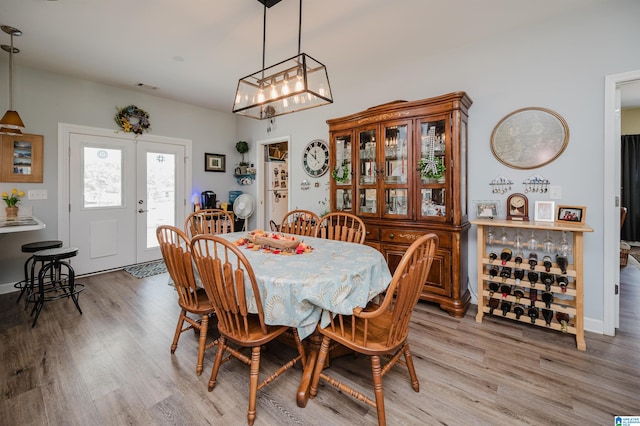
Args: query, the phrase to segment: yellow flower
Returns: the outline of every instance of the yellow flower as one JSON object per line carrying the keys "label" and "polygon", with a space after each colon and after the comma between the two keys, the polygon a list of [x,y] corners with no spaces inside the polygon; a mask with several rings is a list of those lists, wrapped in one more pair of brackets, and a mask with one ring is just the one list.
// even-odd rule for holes
{"label": "yellow flower", "polygon": [[12,207],[16,206],[17,203],[20,202],[20,198],[24,196],[26,192],[22,191],[17,190],[19,189],[13,188],[10,194],[6,192],[2,192],[2,197],[8,207]]}

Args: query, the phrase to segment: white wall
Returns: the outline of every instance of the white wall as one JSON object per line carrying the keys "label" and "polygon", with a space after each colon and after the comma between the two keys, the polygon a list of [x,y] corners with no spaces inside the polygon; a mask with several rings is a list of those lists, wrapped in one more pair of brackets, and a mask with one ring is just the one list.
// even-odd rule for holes
{"label": "white wall", "polygon": [[[328,138],[327,119],[349,114],[379,104],[399,99],[414,100],[462,90],[467,92],[474,102],[470,110],[469,133],[469,200],[498,199],[504,203],[508,194],[497,196],[490,191],[489,183],[495,176],[504,175],[515,181],[514,191],[524,191],[522,181],[534,174],[541,174],[562,188],[562,204],[587,206],[587,222],[596,232],[585,235],[585,325],[588,330],[601,331],[603,316],[603,163],[603,131],[604,79],[606,75],[640,69],[640,27],[636,24],[640,11],[640,1],[603,2],[593,7],[586,6],[580,13],[558,17],[534,28],[522,28],[510,34],[501,34],[492,39],[472,40],[463,48],[433,56],[420,57],[419,52],[425,48],[431,53],[438,48],[437,38],[447,35],[425,36],[425,40],[408,40],[386,61],[381,51],[381,69],[359,69],[356,64],[326,64],[336,102],[332,105],[277,118],[275,131],[270,136],[291,135],[290,160],[291,202],[293,206],[320,211],[319,200],[325,197],[327,176],[320,179],[320,188],[300,191],[300,181],[306,177],[301,167],[302,148],[313,138]],[[547,166],[532,170],[515,170],[502,165],[492,156],[489,145],[490,135],[495,125],[507,114],[517,109],[530,106],[550,108],[563,116],[570,128],[570,142],[562,156]],[[245,118],[238,118],[238,138],[253,141],[267,138],[267,123]],[[469,248],[470,285],[473,290],[477,279],[475,226],[471,228]],[[534,202],[549,197],[530,195],[530,210],[532,215]],[[396,62],[392,58],[403,58]]]}

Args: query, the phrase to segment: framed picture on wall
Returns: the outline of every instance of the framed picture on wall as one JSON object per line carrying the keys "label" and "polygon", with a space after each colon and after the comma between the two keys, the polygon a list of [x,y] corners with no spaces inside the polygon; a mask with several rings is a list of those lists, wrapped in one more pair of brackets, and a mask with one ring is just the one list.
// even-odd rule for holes
{"label": "framed picture on wall", "polygon": [[2,135],[0,154],[0,181],[4,182],[27,183],[43,183],[43,135],[38,135],[24,134],[22,135]]}
{"label": "framed picture on wall", "polygon": [[214,172],[226,172],[226,155],[207,153],[205,153],[205,171]]}

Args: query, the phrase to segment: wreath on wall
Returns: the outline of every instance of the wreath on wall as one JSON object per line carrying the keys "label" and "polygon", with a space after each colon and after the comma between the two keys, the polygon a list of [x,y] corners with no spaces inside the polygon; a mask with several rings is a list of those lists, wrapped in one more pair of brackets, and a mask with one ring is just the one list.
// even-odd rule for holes
{"label": "wreath on wall", "polygon": [[150,129],[149,114],[143,110],[134,105],[130,105],[126,107],[118,109],[118,111],[114,118],[115,121],[123,131],[129,133],[131,132],[139,135]]}

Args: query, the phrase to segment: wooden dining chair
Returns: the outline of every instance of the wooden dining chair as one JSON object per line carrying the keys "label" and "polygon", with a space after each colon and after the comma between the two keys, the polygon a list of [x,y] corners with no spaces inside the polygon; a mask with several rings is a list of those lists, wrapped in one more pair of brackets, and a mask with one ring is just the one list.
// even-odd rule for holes
{"label": "wooden dining chair", "polygon": [[[352,315],[343,315],[330,313],[330,324],[325,328],[317,327],[323,338],[310,388],[310,398],[317,396],[319,379],[323,380],[345,393],[376,408],[379,426],[386,424],[382,378],[398,361],[408,368],[411,385],[415,392],[419,392],[419,385],[407,339],[409,331],[409,323],[413,309],[417,302],[431,267],[438,244],[438,237],[434,234],[425,234],[413,243],[404,254],[394,274],[384,298],[380,304],[369,303],[365,308],[355,308]],[[348,384],[326,374],[323,370],[330,345],[332,341],[359,353],[370,357],[375,400],[353,388]],[[380,356],[388,357],[387,364],[381,365]],[[399,359],[404,356],[404,361]]]}
{"label": "wooden dining chair", "polygon": [[184,229],[189,238],[193,238],[195,235],[204,234],[220,234],[234,232],[234,221],[232,216],[228,211],[217,209],[203,209],[192,213],[186,218],[184,225]]}
{"label": "wooden dining chair", "polygon": [[320,219],[318,215],[310,211],[297,209],[289,212],[284,216],[280,226],[280,232],[305,236],[314,236],[317,225]]}
{"label": "wooden dining chair", "polygon": [[[191,243],[194,260],[202,282],[211,302],[216,308],[220,336],[218,340],[218,349],[207,390],[212,391],[216,384],[218,373],[222,362],[234,357],[250,366],[249,380],[250,384],[247,419],[249,426],[253,424],[256,417],[257,391],[271,382],[299,361],[305,366],[306,360],[305,352],[295,328],[277,325],[267,325],[265,321],[262,301],[254,272],[247,258],[234,244],[214,235],[200,235],[193,238]],[[298,353],[294,358],[286,362],[275,372],[258,384],[261,347],[290,330],[292,332]],[[251,357],[240,352],[240,348],[251,348]],[[249,313],[249,307],[254,307],[257,313]],[[225,358],[225,351],[230,355]],[[246,291],[252,291],[251,296]]]}
{"label": "wooden dining chair", "polygon": [[361,244],[364,243],[366,235],[366,227],[364,223],[359,217],[347,212],[334,212],[325,215],[321,218],[317,227],[315,237],[348,242],[352,242]]}
{"label": "wooden dining chair", "polygon": [[[216,341],[206,344],[209,321],[209,316],[216,311],[211,304],[204,289],[197,286],[194,274],[189,238],[183,231],[176,227],[168,225],[157,226],[156,233],[163,259],[178,294],[178,303],[181,309],[171,347],[172,355],[177,348],[179,339],[183,332],[194,329],[199,332],[199,343],[196,370],[197,375],[201,375],[203,368],[203,362],[205,350],[215,345]],[[188,314],[197,315],[198,319],[191,318]]]}

